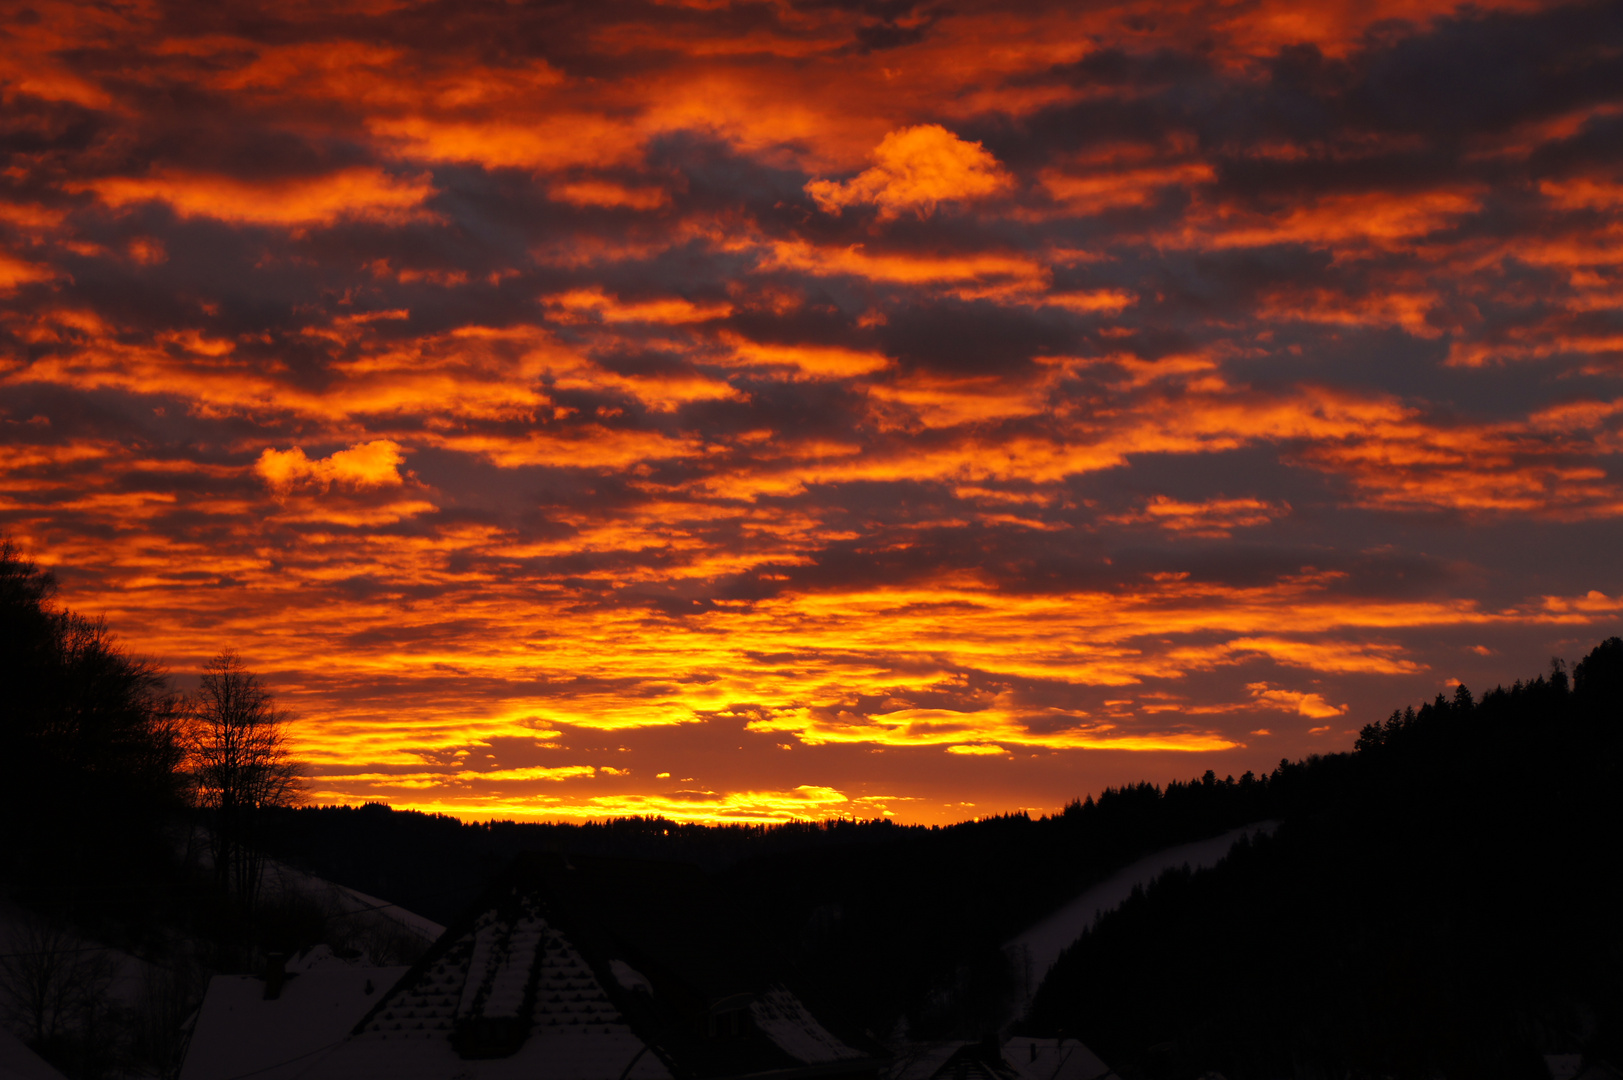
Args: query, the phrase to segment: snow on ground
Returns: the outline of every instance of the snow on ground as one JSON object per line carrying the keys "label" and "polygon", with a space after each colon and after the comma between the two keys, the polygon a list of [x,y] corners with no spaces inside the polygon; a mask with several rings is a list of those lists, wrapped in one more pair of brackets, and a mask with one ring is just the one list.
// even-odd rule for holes
{"label": "snow on ground", "polygon": [[[301,1071],[287,1074],[285,1080],[437,1080],[669,1080],[672,1076],[658,1057],[626,1027],[550,1029],[531,1035],[513,1055],[504,1058],[462,1059],[445,1038],[390,1037],[369,1034],[345,1041],[326,1053],[312,1056]],[[285,1079],[268,1073],[271,1080]],[[258,1074],[251,1080],[266,1080]]]}
{"label": "snow on ground", "polygon": [[[445,928],[438,923],[391,903],[294,868],[268,856],[263,863],[260,890],[261,900],[271,900],[283,896],[298,896],[322,904],[334,913],[355,917],[358,923],[401,929],[428,944],[438,940]],[[207,831],[200,826],[184,834],[177,842],[177,854],[188,863],[205,870],[213,868],[213,861]]]}
{"label": "snow on ground", "polygon": [[117,1005],[133,1009],[142,1002],[151,984],[160,974],[159,967],[128,952],[103,944],[36,915],[9,901],[0,901],[0,952],[11,953],[47,951],[60,954],[60,970],[79,983],[103,987],[108,998]]}
{"label": "snow on ground", "polygon": [[1090,889],[1005,944],[1004,951],[1014,962],[1023,979],[1022,1012],[1060,954],[1092,926],[1099,916],[1126,901],[1134,888],[1147,885],[1166,870],[1186,865],[1193,870],[1208,868],[1220,861],[1241,837],[1273,832],[1278,826],[1277,820],[1253,823],[1209,839],[1163,849],[1137,861]]}
{"label": "snow on ground", "polygon": [[807,1064],[817,1064],[863,1056],[859,1052],[846,1045],[825,1029],[793,994],[780,985],[773,987],[750,1004],[750,1012],[755,1026],[787,1054]]}
{"label": "snow on ground", "polygon": [[63,1075],[31,1050],[17,1037],[4,1029],[0,1029],[0,1080],[64,1080]]}
{"label": "snow on ground", "polygon": [[[999,1055],[1018,1080],[1119,1080],[1116,1074],[1084,1045],[1074,1038],[1033,1038],[1024,1036],[1011,1038],[1000,1046]],[[961,1041],[947,1041],[934,1043],[910,1043],[899,1049],[896,1057],[883,1074],[885,1080],[947,1080],[951,1077],[998,1075],[986,1069],[963,1069],[950,1061],[956,1053],[966,1051],[977,1056],[984,1051],[975,1044]]]}
{"label": "snow on ground", "polygon": [[433,943],[444,933],[445,927],[399,906],[298,870],[276,860],[266,859],[261,894],[267,898],[282,894],[300,895],[330,905],[339,913],[376,924],[399,927],[426,943]]}
{"label": "snow on ground", "polygon": [[955,1053],[968,1044],[962,1041],[943,1041],[934,1043],[916,1042],[904,1042],[892,1047],[895,1056],[882,1074],[886,1080],[931,1080]]}

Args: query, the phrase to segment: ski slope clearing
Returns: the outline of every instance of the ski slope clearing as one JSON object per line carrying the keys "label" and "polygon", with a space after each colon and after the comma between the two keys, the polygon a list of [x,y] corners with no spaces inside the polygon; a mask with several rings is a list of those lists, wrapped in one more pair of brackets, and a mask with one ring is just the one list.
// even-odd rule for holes
{"label": "ski slope clearing", "polygon": [[1242,837],[1273,833],[1279,823],[1273,820],[1253,823],[1208,839],[1166,848],[1137,861],[1092,887],[1004,945],[1004,950],[1014,963],[1022,984],[1021,1013],[1063,950],[1072,945],[1103,914],[1122,904],[1136,887],[1145,886],[1167,870],[1187,865],[1192,871],[1215,866]]}

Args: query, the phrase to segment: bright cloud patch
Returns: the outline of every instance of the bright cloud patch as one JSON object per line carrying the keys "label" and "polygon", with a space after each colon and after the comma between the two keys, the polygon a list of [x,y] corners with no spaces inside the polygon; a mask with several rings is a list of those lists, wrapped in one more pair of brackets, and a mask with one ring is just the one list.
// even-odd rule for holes
{"label": "bright cloud patch", "polygon": [[335,452],[330,457],[311,460],[299,446],[282,452],[269,447],[263,451],[254,469],[274,491],[287,492],[300,487],[310,487],[325,490],[334,485],[354,489],[399,486],[403,482],[398,470],[405,458],[398,443],[386,439],[373,441]]}
{"label": "bright cloud patch", "polygon": [[665,818],[674,821],[724,823],[777,823],[801,820],[818,820],[859,810],[873,817],[882,812],[882,805],[869,800],[853,799],[835,788],[819,785],[801,785],[792,789],[721,792],[705,790],[594,795],[580,797],[536,795],[460,798],[453,794],[439,799],[418,797],[412,803],[425,811],[450,813],[465,817],[553,819],[597,819],[634,815]]}
{"label": "bright cloud patch", "polygon": [[943,201],[967,201],[995,193],[1010,182],[996,159],[980,143],[965,141],[938,124],[926,124],[892,132],[871,152],[874,165],[846,183],[823,180],[807,183],[806,190],[823,210],[837,215],[843,208],[863,203],[877,205],[882,216],[893,217],[905,211],[927,214]]}
{"label": "bright cloud patch", "polygon": [[1253,698],[1259,703],[1285,711],[1293,711],[1308,719],[1323,719],[1347,713],[1347,706],[1332,706],[1319,693],[1308,693],[1270,688],[1267,683],[1247,684]]}
{"label": "bright cloud patch", "polygon": [[[5,127],[18,142],[0,187],[0,530],[62,573],[64,603],[96,612],[183,679],[219,647],[240,649],[301,717],[295,736],[327,802],[375,799],[476,817],[666,816],[735,822],[892,812],[930,822],[1065,802],[1106,785],[1271,769],[1281,757],[1346,747],[1346,730],[1433,696],[1445,674],[1482,693],[1623,630],[1623,346],[1623,188],[1612,152],[1623,108],[1623,24],[1604,3],[1352,4],[1275,18],[1289,6],[952,2],[879,24],[868,5],[586,4],[538,37],[525,5],[452,6],[426,22],[389,3],[278,5],[267,19],[196,22],[168,6],[54,0],[5,42]],[[1508,41],[1539,92],[1505,94],[1505,70],[1477,61]]]}
{"label": "bright cloud patch", "polygon": [[51,267],[14,258],[0,249],[0,292],[8,292],[25,283],[51,280],[57,274]]}

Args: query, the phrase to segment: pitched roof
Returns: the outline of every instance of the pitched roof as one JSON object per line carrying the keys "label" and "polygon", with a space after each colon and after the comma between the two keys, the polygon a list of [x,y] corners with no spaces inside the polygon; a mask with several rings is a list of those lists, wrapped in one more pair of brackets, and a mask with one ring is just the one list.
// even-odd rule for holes
{"label": "pitched roof", "polygon": [[1039,1039],[1019,1035],[995,1047],[988,1042],[955,1041],[932,1044],[917,1044],[888,1071],[886,1080],[1118,1080],[1115,1074],[1083,1044],[1074,1039]]}
{"label": "pitched roof", "polygon": [[1017,1035],[1002,1045],[1002,1056],[1024,1080],[1115,1080],[1116,1074],[1083,1044],[1075,1039],[1035,1038]]}
{"label": "pitched roof", "polygon": [[342,1041],[360,1018],[408,969],[404,967],[373,967],[328,962],[290,973],[276,998],[267,999],[264,978],[245,975],[219,975],[210,980],[190,1041],[180,1075],[181,1080],[222,1080],[252,1073],[254,1080],[281,1080],[297,1076],[317,1057]]}
{"label": "pitched roof", "polygon": [[739,915],[694,866],[640,860],[524,856],[464,921],[451,928],[357,1026],[351,1037],[303,1074],[310,1077],[477,1078],[519,1075],[549,1080],[700,1080],[773,1076],[775,1080],[875,1076],[878,1049],[848,1033],[836,1034],[790,989],[783,970],[756,944]]}
{"label": "pitched roof", "polygon": [[32,1051],[23,1041],[3,1028],[0,1028],[0,1080],[65,1080],[62,1074]]}

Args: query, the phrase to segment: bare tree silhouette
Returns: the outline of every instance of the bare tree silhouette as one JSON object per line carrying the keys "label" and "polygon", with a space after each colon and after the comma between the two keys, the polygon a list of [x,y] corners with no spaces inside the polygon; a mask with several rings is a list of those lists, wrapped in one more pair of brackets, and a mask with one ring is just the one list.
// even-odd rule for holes
{"label": "bare tree silhouette", "polygon": [[31,915],[15,923],[0,946],[0,1004],[19,1029],[37,1046],[51,1043],[69,1033],[93,1027],[99,1013],[108,1009],[108,989],[115,973],[115,964],[108,952],[77,937],[62,922]]}
{"label": "bare tree silhouette", "polygon": [[265,807],[293,805],[300,793],[299,771],[286,746],[287,713],[277,708],[272,694],[233,651],[223,651],[206,665],[189,713],[189,749],[198,803],[207,814],[216,874],[245,909],[252,910],[264,865],[256,834],[258,814]]}

